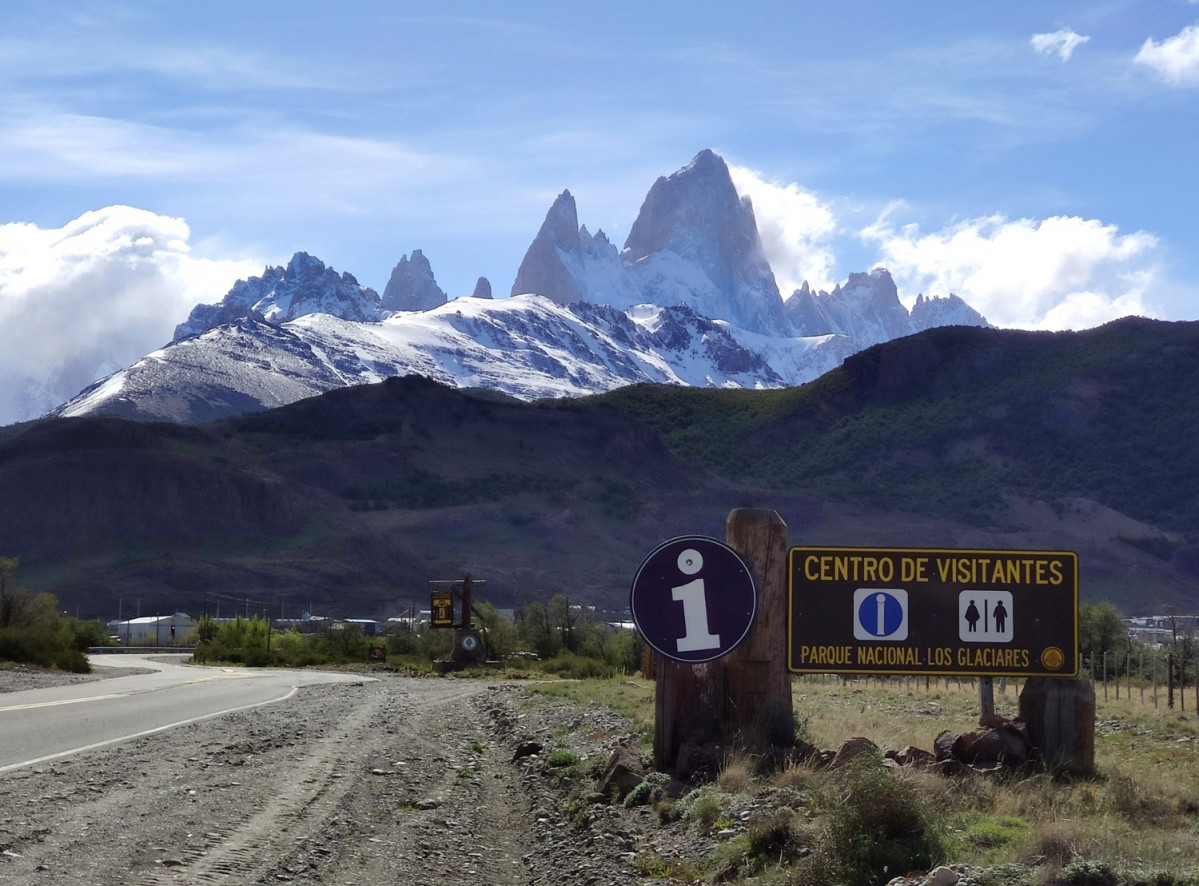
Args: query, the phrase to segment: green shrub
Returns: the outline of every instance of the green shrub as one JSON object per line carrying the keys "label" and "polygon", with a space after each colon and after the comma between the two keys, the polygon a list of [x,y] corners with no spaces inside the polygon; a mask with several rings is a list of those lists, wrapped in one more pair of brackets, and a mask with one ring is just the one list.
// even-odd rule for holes
{"label": "green shrub", "polygon": [[850,762],[834,781],[838,791],[827,814],[827,830],[823,849],[840,869],[847,886],[872,886],[915,871],[927,871],[944,860],[945,850],[937,828],[911,786],[885,768],[878,754],[862,754]]}
{"label": "green shrub", "polygon": [[1119,886],[1120,880],[1115,870],[1105,862],[1076,859],[1065,866],[1053,880],[1053,886]]}
{"label": "green shrub", "polygon": [[623,800],[623,806],[627,808],[649,805],[661,794],[661,789],[670,783],[671,779],[668,774],[660,772],[650,772],[644,780],[630,791]]}
{"label": "green shrub", "polygon": [[710,786],[706,786],[688,794],[679,801],[678,806],[681,815],[684,819],[697,823],[706,828],[713,827],[721,817],[724,810],[731,800],[729,796],[716,788]]}
{"label": "green shrub", "polygon": [[537,669],[545,673],[552,674],[565,678],[581,680],[585,679],[606,678],[616,675],[616,667],[603,661],[567,652],[563,652],[551,658],[543,661],[537,665]]}
{"label": "green shrub", "polygon": [[56,598],[49,594],[30,595],[22,592],[10,593],[12,605],[8,623],[0,628],[0,659],[80,673],[90,672],[90,665],[78,644],[80,623],[61,614]]}

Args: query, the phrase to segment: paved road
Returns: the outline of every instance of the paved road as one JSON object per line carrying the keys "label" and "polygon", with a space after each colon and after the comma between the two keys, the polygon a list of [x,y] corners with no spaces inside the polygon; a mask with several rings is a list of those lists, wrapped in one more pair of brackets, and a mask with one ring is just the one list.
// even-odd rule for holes
{"label": "paved road", "polygon": [[96,655],[89,658],[95,670],[106,667],[151,669],[151,673],[115,677],[98,681],[0,695],[0,773],[184,725],[232,711],[268,704],[287,698],[303,685],[370,680],[360,675],[271,669],[203,667],[182,664],[186,656],[156,656],[152,659],[129,655]]}

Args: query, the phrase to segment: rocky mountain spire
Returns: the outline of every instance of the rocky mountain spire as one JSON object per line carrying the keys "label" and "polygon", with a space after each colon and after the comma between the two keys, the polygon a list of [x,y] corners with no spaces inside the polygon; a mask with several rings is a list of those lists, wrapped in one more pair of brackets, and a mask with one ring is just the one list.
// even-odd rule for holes
{"label": "rocky mountain spire", "polygon": [[393,270],[383,294],[382,301],[383,309],[391,311],[426,311],[446,303],[447,296],[436,283],[430,264],[420,249],[414,249],[410,256],[403,256]]}
{"label": "rocky mountain spire", "polygon": [[668,177],[659,178],[649,192],[627,238],[622,255],[625,266],[645,278],[660,277],[668,267],[687,264],[701,270],[707,281],[679,281],[669,293],[655,292],[651,278],[642,285],[655,295],[680,296],[699,314],[727,321],[738,327],[765,334],[782,335],[791,331],[774,276],[764,255],[750,200],[738,196],[725,161],[711,150],[703,150],[684,168]]}
{"label": "rocky mountain spire", "polygon": [[472,295],[473,298],[489,299],[493,298],[492,288],[489,279],[481,275],[478,279]]}
{"label": "rocky mountain spire", "polygon": [[511,294],[535,293],[546,297],[560,304],[570,304],[585,298],[574,276],[567,266],[567,257],[579,254],[580,245],[579,226],[575,201],[569,190],[564,190],[553,203],[539,231],[522,260],[511,290]]}

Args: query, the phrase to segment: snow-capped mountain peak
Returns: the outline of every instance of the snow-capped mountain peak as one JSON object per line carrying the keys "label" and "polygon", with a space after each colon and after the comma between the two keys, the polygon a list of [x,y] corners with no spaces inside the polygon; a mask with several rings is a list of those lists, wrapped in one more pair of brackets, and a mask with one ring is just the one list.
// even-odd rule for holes
{"label": "snow-capped mountain peak", "polygon": [[286,267],[267,267],[262,276],[238,281],[218,304],[197,304],[184,323],[176,327],[173,340],[176,341],[243,318],[257,318],[276,323],[286,322],[311,313],[325,313],[356,322],[376,321],[385,316],[379,296],[374,290],[363,286],[349,273],[339,274],[319,260],[303,252],[297,252]]}
{"label": "snow-capped mountain peak", "polygon": [[798,335],[836,334],[849,337],[859,349],[937,326],[950,325],[987,326],[986,320],[957,296],[929,298],[920,295],[910,313],[901,302],[895,284],[887,268],[876,268],[867,273],[852,273],[844,285],[837,285],[832,292],[813,293],[806,283],[787,300],[784,307],[794,329]]}
{"label": "snow-capped mountain peak", "polygon": [[419,248],[397,263],[382,297],[305,253],[296,253],[286,267],[265,268],[262,276],[238,281],[219,304],[196,306],[168,345],[92,386],[56,411],[60,416],[107,412],[130,417],[192,422],[276,406],[343,386],[376,382],[393,375],[420,374],[449,385],[492,388],[522,398],[575,396],[639,382],[750,388],[778,387],[811,381],[863,347],[937,325],[987,323],[958,297],[918,298],[910,315],[885,268],[853,275],[833,292],[812,292],[806,284],[784,303],[763,253],[751,204],[738,196],[723,158],[703,150],[685,167],[653,184],[620,252],[601,229],[593,235],[579,222],[575,199],[567,189],[556,198],[520,266],[509,298],[492,300],[490,282],[480,276],[472,297],[448,300]]}

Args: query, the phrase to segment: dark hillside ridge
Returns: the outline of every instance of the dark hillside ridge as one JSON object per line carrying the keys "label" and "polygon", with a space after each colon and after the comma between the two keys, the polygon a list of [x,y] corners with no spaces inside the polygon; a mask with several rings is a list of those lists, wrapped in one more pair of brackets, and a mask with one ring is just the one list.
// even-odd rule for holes
{"label": "dark hillside ridge", "polygon": [[427,580],[471,575],[487,580],[491,598],[501,606],[564,592],[573,599],[623,609],[635,567],[658,542],[683,533],[723,537],[725,515],[735,506],[772,507],[788,522],[792,543],[1078,550],[1084,599],[1110,598],[1128,612],[1199,609],[1199,480],[1192,467],[1199,422],[1199,324],[1127,319],[1082,333],[1037,333],[974,328],[937,328],[865,350],[810,385],[760,392],[641,385],[583,399],[524,402],[493,393],[454,390],[416,376],[339,390],[267,412],[195,427],[96,418],[33,422],[0,436],[0,555],[22,558],[17,579],[33,589],[55,592],[66,610],[108,617],[138,597],[142,610],[207,609],[216,595],[265,601],[283,612],[385,617],[414,602],[427,607]]}
{"label": "dark hillside ridge", "polygon": [[1082,333],[1043,333],[961,327],[935,329],[867,349],[809,385],[777,392],[687,392],[651,387],[628,388],[599,398],[636,414],[652,426],[682,460],[703,464],[737,481],[804,489],[872,506],[902,507],[926,514],[945,513],[957,520],[985,525],[1008,493],[1054,500],[1088,498],[1171,532],[1188,533],[1199,527],[1199,475],[1189,469],[1199,428],[1199,325],[1128,318]]}

